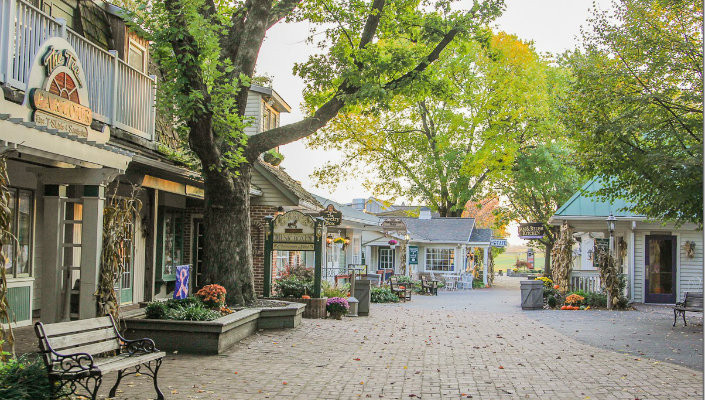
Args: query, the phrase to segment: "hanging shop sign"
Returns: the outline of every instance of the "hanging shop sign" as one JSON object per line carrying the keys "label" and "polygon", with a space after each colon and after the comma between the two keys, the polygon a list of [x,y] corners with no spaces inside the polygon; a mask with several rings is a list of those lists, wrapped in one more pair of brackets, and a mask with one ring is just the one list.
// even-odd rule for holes
{"label": "hanging shop sign", "polygon": [[418,260],[419,250],[418,246],[409,246],[409,264],[418,264]]}
{"label": "hanging shop sign", "polygon": [[313,218],[298,211],[292,210],[276,217],[273,222],[273,250],[308,251],[315,251],[315,222]]}
{"label": "hanging shop sign", "polygon": [[29,75],[25,104],[32,109],[32,121],[38,125],[65,132],[100,143],[105,143],[109,138],[109,128],[105,127],[102,132],[96,131],[91,128],[93,114],[88,101],[87,81],[80,61],[70,43],[61,37],[54,37],[47,40],[38,51]]}
{"label": "hanging shop sign", "polygon": [[498,238],[496,239],[491,239],[491,246],[493,247],[497,247],[502,248],[507,246],[507,239],[502,238]]}
{"label": "hanging shop sign", "polygon": [[405,223],[401,219],[397,218],[388,218],[381,223],[381,227],[383,231],[388,232],[396,232],[403,233],[407,232],[407,228]]}
{"label": "hanging shop sign", "polygon": [[335,209],[334,205],[329,203],[325,210],[321,211],[319,215],[324,219],[326,226],[337,226],[341,224],[342,220],[342,212]]}
{"label": "hanging shop sign", "polygon": [[521,223],[518,229],[518,233],[520,238],[529,240],[534,239],[542,239],[545,234],[545,228],[543,223]]}

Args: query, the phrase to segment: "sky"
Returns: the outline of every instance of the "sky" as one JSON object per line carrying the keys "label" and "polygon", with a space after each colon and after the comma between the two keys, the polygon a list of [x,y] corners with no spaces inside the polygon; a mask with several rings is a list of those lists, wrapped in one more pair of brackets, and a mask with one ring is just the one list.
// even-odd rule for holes
{"label": "sky", "polygon": [[[593,0],[506,0],[506,9],[502,16],[493,24],[496,29],[517,35],[521,39],[534,42],[534,46],[539,53],[559,53],[577,47],[581,24],[585,26]],[[303,116],[301,109],[304,81],[292,73],[293,63],[305,61],[315,49],[313,45],[306,43],[309,27],[307,23],[279,23],[269,30],[260,52],[256,74],[265,74],[273,78],[273,87],[292,107],[291,113],[281,115],[281,125],[300,120]],[[335,161],[343,156],[339,153],[307,148],[301,140],[284,146],[280,149],[285,158],[281,166],[307,190],[341,203],[348,203],[354,198],[363,198],[372,195],[362,187],[363,178],[356,176],[346,177],[341,185],[334,189],[326,187],[316,187],[315,182],[310,176],[314,169],[328,161]],[[599,9],[610,8],[611,0],[594,0]],[[519,244],[514,234],[510,243]],[[515,232],[516,227],[512,225],[511,230]],[[464,3],[471,4],[471,0]]]}

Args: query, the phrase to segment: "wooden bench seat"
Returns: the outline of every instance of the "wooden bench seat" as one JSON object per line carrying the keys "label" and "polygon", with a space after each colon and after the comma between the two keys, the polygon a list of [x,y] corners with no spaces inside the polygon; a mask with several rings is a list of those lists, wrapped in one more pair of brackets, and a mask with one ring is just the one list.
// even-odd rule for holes
{"label": "wooden bench seat", "polygon": [[[158,386],[157,377],[165,353],[158,350],[151,339],[128,340],[121,336],[111,315],[105,317],[43,325],[39,323],[35,324],[35,331],[39,341],[39,347],[45,363],[55,396],[68,394],[75,395],[80,390],[85,390],[91,399],[96,399],[103,375],[109,372],[118,372],[117,380],[108,397],[114,397],[119,384],[123,377],[141,372],[153,378],[154,387],[159,400],[165,399]],[[131,367],[135,370],[126,373]]]}
{"label": "wooden bench seat", "polygon": [[398,278],[393,276],[389,279],[390,286],[390,290],[398,296],[400,300],[405,301],[411,301],[412,288],[406,286],[406,285],[398,283]]}
{"label": "wooden bench seat", "polygon": [[696,312],[703,313],[703,293],[699,292],[685,292],[684,302],[677,302],[674,308],[674,319],[673,326],[675,327],[678,315],[682,315],[684,326],[687,326],[685,315],[686,312]]}

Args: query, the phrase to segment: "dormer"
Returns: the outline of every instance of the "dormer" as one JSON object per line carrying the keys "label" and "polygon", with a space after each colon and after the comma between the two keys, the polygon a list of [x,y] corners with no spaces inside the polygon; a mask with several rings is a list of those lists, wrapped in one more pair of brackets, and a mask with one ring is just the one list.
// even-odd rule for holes
{"label": "dormer", "polygon": [[252,123],[245,129],[245,133],[249,136],[257,134],[280,126],[280,114],[290,112],[291,108],[281,97],[276,91],[271,88],[264,87],[256,85],[252,85],[249,91],[245,116],[252,119]]}

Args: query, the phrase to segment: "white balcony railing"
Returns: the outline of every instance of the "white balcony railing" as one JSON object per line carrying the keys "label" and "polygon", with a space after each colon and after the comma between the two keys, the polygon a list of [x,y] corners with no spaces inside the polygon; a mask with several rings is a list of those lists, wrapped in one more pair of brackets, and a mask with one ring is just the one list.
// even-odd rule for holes
{"label": "white balcony railing", "polygon": [[73,46],[82,65],[88,85],[88,100],[95,119],[112,126],[152,141],[154,140],[156,84],[156,77],[147,75],[131,67],[119,59],[117,51],[106,51],[66,27],[65,21],[51,17],[23,0],[0,0],[0,82],[20,90],[26,90],[31,67],[39,49],[46,40],[52,37],[63,37]]}
{"label": "white balcony railing", "polygon": [[599,271],[593,270],[572,270],[570,277],[570,290],[581,290],[587,292],[601,292],[601,283],[599,273]]}

